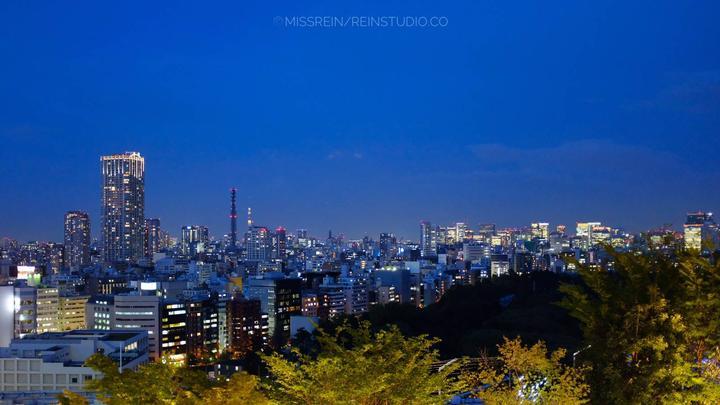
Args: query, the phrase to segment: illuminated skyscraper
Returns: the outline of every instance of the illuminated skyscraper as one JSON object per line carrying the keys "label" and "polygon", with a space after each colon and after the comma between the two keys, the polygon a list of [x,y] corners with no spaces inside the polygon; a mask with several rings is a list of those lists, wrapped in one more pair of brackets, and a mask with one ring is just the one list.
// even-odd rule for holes
{"label": "illuminated skyscraper", "polygon": [[684,240],[685,248],[690,250],[701,251],[706,248],[717,247],[711,245],[716,245],[718,241],[718,228],[713,219],[713,213],[697,212],[692,213],[688,213],[686,221],[684,225]]}
{"label": "illuminated skyscraper", "polygon": [[162,231],[160,227],[160,220],[156,218],[148,218],[145,220],[144,237],[144,252],[146,257],[152,258],[154,253],[156,253],[160,251],[163,245],[162,237],[163,239]]}
{"label": "illuminated skyscraper", "polygon": [[432,227],[431,223],[427,221],[422,221],[420,227],[421,225],[421,232],[420,245],[421,253],[422,257],[433,257],[437,256],[436,247],[436,242],[435,231]]}
{"label": "illuminated skyscraper", "polygon": [[531,226],[532,237],[535,238],[547,240],[549,237],[549,223],[540,222],[536,223],[532,223]]}
{"label": "illuminated skyscraper", "polygon": [[272,246],[273,250],[272,257],[277,260],[284,261],[287,257],[286,248],[287,250],[287,236],[286,229],[281,226],[276,229],[273,235],[272,240]]}
{"label": "illuminated skyscraper", "polygon": [[90,264],[90,226],[89,217],[87,213],[79,211],[70,211],[65,214],[64,223],[64,258],[65,266],[71,269],[77,269]]}
{"label": "illuminated skyscraper", "polygon": [[468,232],[468,228],[466,224],[461,222],[459,222],[455,224],[455,238],[454,242],[457,243],[461,243],[466,240],[466,235]]}
{"label": "illuminated skyscraper", "polygon": [[595,235],[594,230],[596,228],[601,228],[602,226],[601,222],[576,222],[576,236],[580,238],[582,248],[589,248],[595,245],[595,241],[593,237]]}
{"label": "illuminated skyscraper", "polygon": [[192,256],[205,250],[209,244],[209,232],[207,226],[197,225],[185,226],[181,228],[181,247],[183,254]]}
{"label": "illuminated skyscraper", "polygon": [[143,256],[144,250],[144,158],[137,152],[127,152],[123,154],[105,156],[101,156],[101,162],[103,182],[101,211],[102,215],[102,237],[103,255],[105,263],[126,262],[134,262]]}
{"label": "illuminated skyscraper", "polygon": [[271,258],[272,250],[272,242],[269,231],[266,227],[254,225],[250,225],[245,235],[246,259],[249,261],[254,261],[263,262],[267,261]]}
{"label": "illuminated skyscraper", "polygon": [[379,240],[379,244],[378,242],[381,257],[388,259],[394,257],[397,253],[397,239],[394,234],[390,233],[380,233]]}

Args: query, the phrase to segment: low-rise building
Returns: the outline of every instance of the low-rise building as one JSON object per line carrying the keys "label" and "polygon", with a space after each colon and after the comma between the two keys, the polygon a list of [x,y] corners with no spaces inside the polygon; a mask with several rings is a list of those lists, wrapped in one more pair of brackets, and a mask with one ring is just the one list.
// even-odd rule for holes
{"label": "low-rise building", "polygon": [[53,399],[64,390],[82,392],[87,381],[100,377],[100,373],[83,364],[94,353],[103,353],[116,362],[121,369],[134,369],[148,361],[148,336],[146,331],[123,331],[75,330],[68,332],[50,332],[37,335],[30,335],[22,339],[14,339],[8,347],[0,348],[0,393],[39,393]]}

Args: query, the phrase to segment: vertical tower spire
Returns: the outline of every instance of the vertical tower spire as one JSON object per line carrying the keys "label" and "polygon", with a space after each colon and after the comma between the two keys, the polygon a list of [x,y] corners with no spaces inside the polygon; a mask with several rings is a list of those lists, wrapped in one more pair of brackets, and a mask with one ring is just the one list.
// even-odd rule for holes
{"label": "vertical tower spire", "polygon": [[231,193],[231,209],[230,213],[231,229],[230,237],[231,241],[230,242],[233,249],[237,246],[237,222],[236,199],[236,189],[232,187],[230,191]]}

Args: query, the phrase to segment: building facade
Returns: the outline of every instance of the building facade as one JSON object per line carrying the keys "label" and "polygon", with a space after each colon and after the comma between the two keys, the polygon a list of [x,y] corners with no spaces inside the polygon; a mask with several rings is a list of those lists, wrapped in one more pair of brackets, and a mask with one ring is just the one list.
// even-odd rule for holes
{"label": "building facade", "polygon": [[91,264],[90,257],[90,221],[87,213],[80,211],[70,211],[65,214],[64,221],[64,261],[66,267],[75,270]]}
{"label": "building facade", "polygon": [[105,263],[134,262],[141,258],[144,252],[144,188],[145,164],[144,159],[138,152],[126,152],[126,153],[101,157],[102,178],[103,182],[101,211],[102,215],[102,240],[103,256]]}

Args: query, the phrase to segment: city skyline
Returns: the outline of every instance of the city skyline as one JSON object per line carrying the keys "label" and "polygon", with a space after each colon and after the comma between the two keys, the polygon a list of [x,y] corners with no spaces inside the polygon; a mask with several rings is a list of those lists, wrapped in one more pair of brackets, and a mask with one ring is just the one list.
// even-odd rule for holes
{"label": "city skyline", "polygon": [[[452,225],[456,223],[465,223],[471,230],[486,223],[497,225],[498,229],[527,228],[534,222],[548,222],[553,228],[558,225],[569,226],[582,222],[598,221],[631,233],[635,233],[665,227],[678,231],[683,229],[683,220],[673,223],[668,221],[655,224],[643,229],[629,229],[621,223],[615,223],[591,216],[570,221],[555,221],[542,216],[523,222],[515,222],[507,224],[499,223],[490,219],[485,220],[481,219],[475,222],[455,218],[443,221],[423,219],[416,221],[414,232],[400,233],[392,229],[382,228],[374,232],[350,235],[338,228],[318,229],[303,225],[302,219],[296,220],[297,226],[291,228],[284,223],[268,222],[260,222],[251,224],[248,216],[248,230],[253,226],[272,228],[278,226],[293,230],[298,229],[309,230],[311,236],[320,237],[328,231],[334,231],[336,235],[342,235],[347,239],[360,239],[366,236],[374,237],[388,232],[403,240],[416,241],[422,246],[424,242],[416,226],[427,222],[437,226]],[[182,222],[176,229],[162,221],[162,226],[154,225],[179,241],[183,239],[187,227],[203,227],[209,238],[216,240],[231,236],[233,231],[233,214],[237,218],[236,208],[237,202],[237,188],[230,187],[231,212],[229,216],[224,217],[224,229],[217,217],[205,222]],[[122,176],[116,179],[106,174],[111,166],[105,166],[111,162],[126,160],[137,161],[139,174],[141,183],[135,187],[140,187],[140,199],[143,206],[145,198],[144,178],[145,174],[145,157],[137,151],[122,152],[101,156],[101,177],[105,178],[101,194],[105,193],[109,181],[113,184],[121,183]],[[90,233],[91,239],[105,244],[102,233],[106,228],[102,221],[103,215],[97,215],[98,224],[88,227],[92,230],[100,228]],[[47,238],[36,238],[22,239],[10,234],[0,236],[12,238],[22,242],[31,241],[63,241],[63,235],[68,231],[60,229],[62,234],[59,239]],[[142,222],[163,220],[156,215],[139,212],[132,216],[134,221],[138,220]],[[67,223],[67,215],[78,212],[85,215],[85,220],[92,224],[94,219],[86,213],[94,211],[91,209],[68,209],[64,214],[64,222]],[[139,238],[132,258],[137,259],[149,253]],[[674,217],[683,217],[690,212],[714,212],[706,207],[688,209],[682,213],[673,213]],[[99,211],[103,212],[104,207],[107,203],[103,202]],[[215,223],[217,227],[208,226],[207,223]],[[143,235],[135,235],[136,240]],[[248,215],[252,207],[248,207]],[[212,216],[204,215],[205,219]],[[231,219],[229,224],[227,218]],[[452,214],[447,215],[452,218]]]}
{"label": "city skyline", "polygon": [[[471,222],[465,220],[431,221],[424,219],[415,222],[421,226],[419,232],[416,225],[415,235],[409,231],[407,235],[396,232],[392,229],[383,229],[376,232],[366,232],[360,235],[348,235],[341,229],[335,229],[335,235],[343,235],[346,239],[357,240],[367,236],[374,237],[388,233],[392,234],[402,240],[415,241],[424,249],[429,249],[423,236],[424,224],[430,224],[434,227],[452,225],[458,223],[464,223],[470,230],[488,224],[497,225],[497,229],[529,228],[536,223],[544,221],[554,229],[557,226],[565,226],[596,220],[600,223],[607,224],[627,232],[634,233],[666,227],[678,231],[683,230],[683,221],[676,223],[666,222],[648,227],[644,229],[630,229],[619,223],[611,223],[595,217],[584,218],[571,221],[550,221],[545,217],[531,219],[524,223],[503,224],[490,220]],[[186,229],[199,227],[203,228],[207,238],[220,241],[223,237],[232,238],[237,229],[236,220],[237,188],[229,187],[231,207],[230,215],[225,218],[226,230],[218,226],[219,231],[211,231],[209,226],[204,223],[183,222],[177,229],[158,224],[161,218],[141,212],[137,218],[148,228],[148,221],[152,221],[151,243],[157,244],[157,231],[161,229],[180,243],[185,239]],[[115,180],[105,172],[117,166],[106,166],[112,162],[126,160],[137,161],[138,166],[131,169],[140,173],[141,205],[144,206],[145,192],[144,184],[145,168],[145,160],[143,155],[137,151],[112,154],[101,156],[101,170],[104,184],[101,194],[105,193],[109,181],[113,184],[120,183],[119,178]],[[63,230],[64,239],[67,240],[67,216],[73,214],[82,214],[90,229],[100,228],[100,231],[90,232],[90,238],[104,245],[105,243],[102,233],[107,225],[103,224],[103,215],[98,215],[98,224],[91,226],[92,220],[87,213],[92,209],[82,210],[71,209],[64,212],[64,220],[65,226]],[[248,207],[247,217],[248,231],[254,228],[272,228],[276,226],[284,228],[302,230],[310,230],[309,234],[314,237],[322,237],[324,230],[299,225],[293,228],[287,227],[282,223],[256,223],[250,217],[250,211],[252,207]],[[63,237],[58,240],[50,238],[46,239],[38,238],[22,239],[9,234],[0,236],[15,239],[21,242],[34,241],[58,241],[62,243]],[[147,248],[142,242],[138,242],[137,252],[133,256],[134,261],[149,254]],[[708,210],[706,206],[698,209],[690,209],[681,214],[684,217],[692,212],[706,212],[712,215],[713,210]],[[104,196],[100,211],[104,211],[106,203]],[[147,233],[149,230],[135,226]],[[229,225],[227,221],[228,217],[231,221]],[[326,230],[332,232],[333,227]]]}
{"label": "city skyline", "polygon": [[[4,36],[2,76],[14,78],[3,82],[0,109],[0,189],[10,192],[0,216],[0,233],[21,239],[60,240],[64,211],[83,210],[99,225],[97,156],[137,149],[148,159],[146,213],[176,234],[182,225],[203,224],[215,235],[227,233],[227,189],[238,188],[238,207],[254,207],[259,224],[307,228],[320,235],[332,229],[353,237],[388,232],[415,238],[418,220],[488,222],[517,226],[536,220],[564,223],[594,219],[636,231],[668,223],[681,225],[685,211],[720,207],[720,172],[714,152],[720,147],[718,91],[720,80],[719,28],[713,18],[720,6],[714,2],[686,4],[654,1],[652,7],[616,2],[545,7],[530,3],[512,5],[470,2],[452,4],[403,1],[360,6],[323,2],[310,10],[285,2],[251,6],[232,4],[222,10],[186,5],[167,10],[154,4],[141,12],[88,2],[71,14],[56,4],[27,11],[22,3],[5,2],[0,13],[0,34]],[[336,16],[371,15],[446,16],[445,28],[341,29],[280,27],[274,17],[313,14]]]}
{"label": "city skyline", "polygon": [[376,404],[579,403],[720,403],[720,224],[714,210],[720,210],[720,2],[659,0],[584,2],[390,0],[234,2],[37,2],[2,0],[0,8],[0,403]]}

